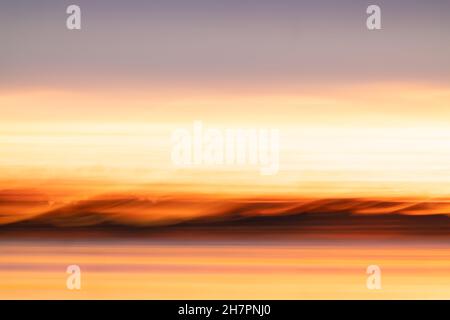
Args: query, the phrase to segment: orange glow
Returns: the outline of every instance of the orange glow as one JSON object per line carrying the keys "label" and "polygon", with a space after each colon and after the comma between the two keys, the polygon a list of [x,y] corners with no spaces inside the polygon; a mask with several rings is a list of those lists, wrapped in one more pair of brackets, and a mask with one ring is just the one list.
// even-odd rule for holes
{"label": "orange glow", "polygon": [[[282,194],[320,198],[342,196],[387,197],[413,197],[417,198],[444,197],[450,195],[450,130],[444,121],[450,102],[450,89],[396,84],[323,90],[310,89],[297,94],[276,92],[272,94],[208,94],[200,95],[190,92],[176,96],[157,91],[157,94],[137,94],[125,91],[117,95],[83,94],[65,92],[35,91],[4,94],[0,97],[0,110],[3,116],[0,137],[2,156],[0,160],[0,184],[5,188],[39,188],[41,192],[73,194],[73,198],[85,197],[112,191],[127,191],[163,184],[165,191],[185,191],[244,194]],[[272,177],[260,177],[255,168],[243,167],[223,168],[219,167],[182,170],[173,167],[170,159],[171,145],[170,138],[172,131],[181,127],[191,129],[194,120],[202,120],[206,126],[221,128],[269,126],[281,130],[280,173]]]}
{"label": "orange glow", "polygon": [[[428,239],[447,242],[450,208],[450,129],[445,120],[449,117],[450,89],[406,84],[379,85],[283,91],[219,93],[181,90],[178,95],[160,90],[144,93],[125,90],[116,94],[64,92],[46,90],[3,93],[0,97],[0,225],[5,228],[0,238],[0,298],[116,298],[195,299],[199,298],[270,299],[318,299],[347,298],[370,299],[412,298],[446,298],[450,297],[448,248],[432,243],[423,248],[406,248],[395,242],[377,246],[354,245],[366,239]],[[258,168],[250,166],[176,168],[171,161],[171,132],[180,128],[191,130],[196,119],[214,128],[275,128],[281,132],[280,171],[274,176],[260,176]],[[74,261],[84,266],[84,289],[78,293],[60,289],[65,265]],[[86,243],[62,248],[58,242],[33,248],[14,240],[21,237],[87,238]],[[365,288],[365,267],[374,263],[382,265],[386,288],[378,294]],[[199,242],[238,241],[242,240],[293,241],[298,247],[281,244],[271,247],[241,243],[214,248]],[[187,246],[167,245],[159,248],[152,240],[198,241]],[[345,247],[321,244],[310,248],[307,244],[318,239],[325,241],[349,241]],[[144,247],[118,243],[122,237],[144,241]],[[114,234],[111,245],[95,241]],[[280,225],[273,217],[286,219]],[[39,227],[26,229],[27,223]],[[95,252],[103,252],[99,260]]]}
{"label": "orange glow", "polygon": [[[301,248],[288,245],[266,246],[245,244],[220,246],[189,243],[189,250],[182,246],[172,245],[159,246],[155,245],[131,244],[86,245],[78,244],[62,247],[56,244],[37,246],[12,243],[6,247],[1,245],[0,262],[2,269],[0,276],[0,299],[230,299],[328,299],[447,299],[450,294],[450,284],[448,275],[450,257],[448,248],[434,244],[418,247],[382,245],[374,246],[349,246],[304,244]],[[60,285],[65,281],[64,267],[76,261],[83,266],[83,276],[82,291],[67,290]],[[383,267],[383,290],[367,291],[365,268],[375,262]]]}

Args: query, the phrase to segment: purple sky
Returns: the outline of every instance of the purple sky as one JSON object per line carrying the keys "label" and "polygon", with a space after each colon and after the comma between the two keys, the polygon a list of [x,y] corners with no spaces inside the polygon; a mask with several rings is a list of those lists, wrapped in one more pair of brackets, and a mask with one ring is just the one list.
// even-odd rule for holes
{"label": "purple sky", "polygon": [[[171,84],[207,86],[238,85],[300,85],[310,83],[332,83],[394,81],[450,83],[450,1],[437,0],[425,1],[399,0],[395,1],[265,0],[147,0],[112,1],[100,0],[54,0],[32,1],[16,0],[0,2],[0,88],[19,87],[62,87],[107,86],[113,82],[121,85],[146,84]],[[82,10],[82,31],[68,31],[65,27],[66,7],[70,4],[79,4]],[[366,7],[370,4],[378,4],[382,9],[382,31],[368,31],[365,26]]]}

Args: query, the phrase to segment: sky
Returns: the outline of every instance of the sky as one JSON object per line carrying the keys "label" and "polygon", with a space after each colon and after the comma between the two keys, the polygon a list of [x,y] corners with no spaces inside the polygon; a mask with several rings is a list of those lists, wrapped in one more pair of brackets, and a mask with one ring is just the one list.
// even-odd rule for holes
{"label": "sky", "polygon": [[83,89],[138,86],[151,90],[162,87],[249,90],[260,87],[291,88],[296,89],[300,86],[329,83],[333,84],[390,81],[448,84],[450,78],[448,57],[450,53],[450,4],[446,1],[376,1],[382,10],[382,30],[373,33],[365,28],[366,10],[371,1],[317,1],[271,0],[223,1],[212,0],[126,1],[76,1],[82,10],[82,31],[72,32],[65,28],[66,7],[74,1],[19,1],[1,2],[0,7],[2,49],[0,53],[1,89],[43,88]]}
{"label": "sky", "polygon": [[[369,31],[366,27],[368,1],[234,1],[188,0],[166,1],[76,1],[82,11],[82,30],[66,30],[66,7],[75,1],[19,1],[0,3],[0,151],[0,188],[32,188],[73,199],[111,191],[124,191],[151,187],[165,192],[184,190],[199,192],[264,194],[269,193],[309,196],[447,197],[450,193],[450,130],[447,125],[450,118],[450,3],[446,1],[376,1],[382,11],[382,30]],[[280,173],[272,177],[260,177],[256,170],[245,168],[225,168],[186,170],[174,169],[170,161],[170,133],[181,127],[190,129],[196,119],[220,128],[239,127],[275,128],[281,131]]]}

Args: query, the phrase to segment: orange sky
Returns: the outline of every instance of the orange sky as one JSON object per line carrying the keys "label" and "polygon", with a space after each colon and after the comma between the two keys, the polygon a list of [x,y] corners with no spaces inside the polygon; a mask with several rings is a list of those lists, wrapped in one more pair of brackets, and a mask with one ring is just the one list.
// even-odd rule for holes
{"label": "orange sky", "polygon": [[[0,96],[0,110],[2,114],[0,133],[1,158],[0,163],[0,188],[38,188],[43,192],[72,194],[75,198],[113,191],[141,190],[153,186],[164,185],[163,192],[186,191],[240,194],[279,194],[313,197],[355,196],[404,197],[447,197],[450,193],[450,131],[446,120],[450,115],[450,88],[443,86],[394,83],[352,86],[312,88],[287,92],[280,91],[220,92],[192,90],[146,90],[111,92],[96,91],[78,92],[47,90],[29,90],[5,92]],[[178,128],[192,129],[192,123],[197,120],[203,121],[205,127],[224,128],[274,128],[280,130],[280,170],[276,176],[260,176],[257,168],[249,166],[237,167],[203,167],[188,169],[177,169],[171,162],[171,133]]]}

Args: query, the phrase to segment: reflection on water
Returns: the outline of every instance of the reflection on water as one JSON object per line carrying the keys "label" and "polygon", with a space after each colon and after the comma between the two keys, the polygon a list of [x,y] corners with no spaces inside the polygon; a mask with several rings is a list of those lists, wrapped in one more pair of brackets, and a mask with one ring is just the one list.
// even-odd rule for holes
{"label": "reflection on water", "polygon": [[[306,241],[286,243],[215,242],[125,241],[4,241],[0,242],[0,299],[108,299],[112,298],[133,299],[352,299],[429,298],[450,299],[450,244],[405,242],[359,243],[344,242],[339,243]],[[382,273],[382,290],[368,290],[366,286],[366,267],[374,264],[380,266]],[[66,285],[66,267],[73,264],[81,266],[81,290],[67,290]]]}

